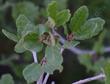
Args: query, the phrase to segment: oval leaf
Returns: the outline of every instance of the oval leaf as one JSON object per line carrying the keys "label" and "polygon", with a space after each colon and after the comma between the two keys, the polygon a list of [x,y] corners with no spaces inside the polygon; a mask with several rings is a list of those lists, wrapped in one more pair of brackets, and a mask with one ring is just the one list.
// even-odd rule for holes
{"label": "oval leaf", "polygon": [[57,11],[57,2],[56,1],[52,1],[48,6],[47,10],[48,12],[48,16],[49,16],[53,19],[55,20],[56,19]]}
{"label": "oval leaf", "polygon": [[47,46],[45,53],[46,63],[44,66],[44,71],[48,73],[53,74],[54,71],[57,70],[57,69],[61,72],[63,68],[62,65],[63,60],[62,56],[60,52],[60,47],[59,49],[57,45],[55,46]]}
{"label": "oval leaf", "polygon": [[6,74],[2,76],[0,82],[0,84],[14,84],[14,82],[12,76],[10,74]]}
{"label": "oval leaf", "polygon": [[81,40],[88,39],[96,35],[101,31],[103,30],[103,25],[104,27],[105,21],[104,20],[98,17],[99,18],[94,18],[90,19],[87,21],[85,23],[80,29],[80,30],[74,33],[75,35],[75,39]]}
{"label": "oval leaf", "polygon": [[67,22],[69,21],[71,14],[70,15],[70,10],[66,9],[67,10],[63,10],[60,12],[58,12],[57,16],[55,17],[57,17],[56,21],[56,25],[59,26],[63,25]]}
{"label": "oval leaf", "polygon": [[30,23],[30,22],[27,17],[23,15],[19,15],[19,16],[16,21],[17,31],[19,36],[23,35],[22,34],[22,32],[27,24]]}
{"label": "oval leaf", "polygon": [[25,79],[27,82],[28,83],[32,83],[38,80],[40,77],[42,73],[41,65],[39,64],[33,63],[29,65],[23,70],[23,75]]}
{"label": "oval leaf", "polygon": [[8,38],[15,42],[18,42],[18,37],[12,33],[9,32],[3,29],[2,30],[3,34]]}
{"label": "oval leaf", "polygon": [[70,28],[72,32],[76,32],[80,30],[80,28],[85,22],[88,17],[89,13],[88,12],[88,8],[85,6],[81,6],[80,8],[76,10],[76,11],[71,19],[70,24]]}

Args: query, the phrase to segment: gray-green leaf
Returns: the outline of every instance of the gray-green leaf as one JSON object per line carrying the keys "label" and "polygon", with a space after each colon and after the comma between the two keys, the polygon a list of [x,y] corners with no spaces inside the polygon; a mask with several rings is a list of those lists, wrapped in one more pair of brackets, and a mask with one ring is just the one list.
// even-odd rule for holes
{"label": "gray-green leaf", "polygon": [[15,51],[18,53],[22,53],[27,50],[23,47],[23,43],[24,39],[22,37],[17,44],[15,46]]}
{"label": "gray-green leaf", "polygon": [[39,35],[40,36],[46,32],[50,31],[49,30],[45,25],[41,24],[37,25],[37,27],[38,30],[37,31]]}
{"label": "gray-green leaf", "polygon": [[62,56],[60,52],[60,48],[56,45],[57,46],[47,46],[45,54],[46,62],[46,64],[44,66],[44,71],[48,73],[53,74],[54,71],[58,69],[60,72],[61,72],[63,68],[62,65],[63,60]]}
{"label": "gray-green leaf", "polygon": [[27,17],[23,15],[19,15],[19,16],[16,21],[17,31],[19,36],[23,35],[22,34],[22,32],[27,24],[31,23],[30,22]]}
{"label": "gray-green leaf", "polygon": [[88,8],[85,6],[81,6],[80,8],[76,10],[76,11],[71,19],[70,24],[70,28],[72,32],[76,32],[80,30],[80,28],[85,22],[88,17],[89,13],[88,12]]}
{"label": "gray-green leaf", "polygon": [[21,32],[23,37],[24,37],[29,34],[31,33],[35,33],[38,34],[38,29],[34,24],[30,23],[26,24],[26,25],[23,31]]}
{"label": "gray-green leaf", "polygon": [[29,65],[23,70],[23,75],[25,79],[27,82],[28,83],[33,83],[33,82],[38,80],[40,77],[42,73],[41,65],[36,63],[33,63]]}
{"label": "gray-green leaf", "polygon": [[0,82],[0,84],[14,84],[14,82],[12,76],[10,74],[6,74],[2,76]]}
{"label": "gray-green leaf", "polygon": [[27,50],[32,51],[37,51],[38,52],[42,50],[43,44],[39,42],[39,39],[37,34],[35,33],[31,33],[27,35],[24,37],[23,47]]}
{"label": "gray-green leaf", "polygon": [[69,21],[71,14],[70,15],[70,10],[66,9],[67,10],[63,10],[60,12],[58,12],[56,17],[57,17],[56,21],[56,25],[59,26],[63,25],[67,22]]}
{"label": "gray-green leaf", "polygon": [[56,19],[57,11],[57,2],[56,1],[52,1],[48,6],[47,10],[48,12],[48,16],[49,16],[53,19],[55,20]]}
{"label": "gray-green leaf", "polygon": [[17,5],[16,3],[12,9],[12,15],[15,20],[16,20],[19,15],[22,14],[29,18],[31,21],[34,21],[38,15],[39,14],[38,7],[33,4],[32,2],[24,1],[22,2],[18,2]]}
{"label": "gray-green leaf", "polygon": [[2,30],[3,34],[8,38],[15,42],[18,42],[18,37],[15,35],[3,29]]}
{"label": "gray-green leaf", "polygon": [[98,17],[99,18],[95,18],[89,19],[87,22],[86,20],[85,24],[80,28],[81,29],[76,32],[74,32],[75,38],[76,39],[81,40],[88,39],[96,35],[101,31],[103,30],[103,25],[104,27],[105,21],[104,20]]}

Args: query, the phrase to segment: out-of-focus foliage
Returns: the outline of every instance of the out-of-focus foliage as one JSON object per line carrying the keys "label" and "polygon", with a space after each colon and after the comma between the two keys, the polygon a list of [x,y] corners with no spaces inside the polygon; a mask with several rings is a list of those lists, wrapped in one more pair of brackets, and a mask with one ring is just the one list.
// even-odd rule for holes
{"label": "out-of-focus foliage", "polygon": [[14,82],[12,76],[10,74],[6,74],[2,76],[0,82],[2,84],[14,84]]}

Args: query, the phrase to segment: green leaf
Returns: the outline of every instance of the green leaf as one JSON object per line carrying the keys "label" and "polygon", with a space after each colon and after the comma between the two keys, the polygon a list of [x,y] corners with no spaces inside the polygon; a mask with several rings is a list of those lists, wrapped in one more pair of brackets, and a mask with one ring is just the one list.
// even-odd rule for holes
{"label": "green leaf", "polygon": [[33,63],[29,65],[23,70],[23,75],[25,79],[27,82],[28,83],[33,83],[33,82],[38,80],[40,77],[42,73],[41,65],[36,63]]}
{"label": "green leaf", "polygon": [[62,56],[60,52],[60,48],[56,45],[57,46],[47,46],[45,53],[46,63],[47,64],[43,65],[44,69],[44,71],[48,73],[53,74],[53,73],[55,70],[59,70],[61,72],[63,68],[62,65],[63,60]]}
{"label": "green leaf", "polygon": [[92,57],[92,56],[88,54],[85,54],[78,56],[78,58],[81,64],[82,64],[87,67],[87,70],[91,70],[93,68]]}
{"label": "green leaf", "polygon": [[102,57],[95,62],[93,68],[92,66],[92,70],[96,72],[100,72],[102,68],[106,65],[107,61],[109,61],[110,59],[106,59],[103,57]]}
{"label": "green leaf", "polygon": [[0,84],[14,84],[14,82],[12,76],[10,74],[6,74],[2,76],[0,82]]}
{"label": "green leaf", "polygon": [[80,8],[76,10],[76,11],[71,19],[70,24],[70,28],[72,32],[76,32],[80,30],[80,28],[85,22],[88,17],[89,13],[88,12],[88,8],[85,6],[81,6]]}
{"label": "green leaf", "polygon": [[56,19],[57,11],[57,2],[56,1],[52,1],[48,6],[47,10],[48,12],[48,16],[49,16],[53,19],[55,20]]}
{"label": "green leaf", "polygon": [[32,51],[37,51],[38,52],[42,50],[43,44],[39,42],[39,39],[37,34],[35,33],[32,33],[28,34],[28,35],[24,37],[23,47],[27,50]]}
{"label": "green leaf", "polygon": [[63,46],[64,48],[68,48],[77,46],[80,42],[76,41],[69,41],[71,42],[66,41]]}
{"label": "green leaf", "polygon": [[63,9],[67,8],[67,0],[44,0],[44,4],[46,8],[47,6],[47,5],[53,1],[59,2],[58,3],[58,5],[59,9]]}
{"label": "green leaf", "polygon": [[17,44],[15,46],[15,51],[18,53],[22,53],[27,50],[23,47],[23,43],[24,39],[22,37]]}
{"label": "green leaf", "polygon": [[41,24],[39,24],[38,26],[37,24],[37,28],[38,30],[37,29],[39,36],[40,36],[46,32],[50,31],[49,30],[45,25]]}
{"label": "green leaf", "polygon": [[29,34],[31,33],[35,33],[38,34],[39,32],[38,33],[38,28],[33,24],[32,23],[28,23],[28,25],[27,23],[23,31],[22,32],[22,36],[24,37]]}
{"label": "green leaf", "polygon": [[93,47],[93,51],[94,50],[98,53],[103,53],[102,49],[103,47],[103,43],[106,32],[104,31],[100,34],[99,38],[95,43]]}
{"label": "green leaf", "polygon": [[19,15],[22,14],[29,18],[31,21],[34,21],[38,15],[39,14],[38,7],[33,4],[32,2],[24,1],[22,2],[18,2],[17,5],[16,3],[12,9],[12,15],[15,20],[16,20]]}
{"label": "green leaf", "polygon": [[17,31],[19,36],[23,35],[22,34],[22,32],[27,24],[31,23],[30,22],[27,17],[23,15],[19,15],[19,16],[16,21]]}
{"label": "green leaf", "polygon": [[105,76],[106,76],[105,80],[105,84],[110,84],[110,60],[109,63],[108,61],[103,69],[104,69]]}
{"label": "green leaf", "polygon": [[99,18],[95,18],[89,19],[87,22],[86,20],[85,24],[80,28],[81,29],[76,32],[74,32],[75,38],[76,39],[81,40],[88,39],[96,35],[101,31],[103,30],[103,25],[104,27],[105,21],[104,20],[98,17]]}
{"label": "green leaf", "polygon": [[18,37],[15,35],[3,29],[2,30],[3,34],[8,38],[15,42],[18,42]]}
{"label": "green leaf", "polygon": [[69,21],[71,14],[70,15],[70,10],[66,9],[65,10],[61,10],[63,11],[57,13],[56,17],[57,17],[56,21],[56,25],[59,26],[63,25],[67,22]]}
{"label": "green leaf", "polygon": [[[58,6],[56,1],[52,1],[48,6],[47,10],[48,12],[49,19],[53,22],[51,22],[49,23],[53,25],[56,24],[58,26],[64,25],[65,23],[69,21],[71,15],[69,10],[67,9],[63,10],[60,12],[58,12]],[[50,18],[51,18],[52,19],[50,19]],[[52,25],[52,27],[53,27],[53,26]]]}
{"label": "green leaf", "polygon": [[50,17],[48,17],[48,22],[47,20],[46,25],[50,28],[54,28],[56,24],[54,19],[53,19]]}

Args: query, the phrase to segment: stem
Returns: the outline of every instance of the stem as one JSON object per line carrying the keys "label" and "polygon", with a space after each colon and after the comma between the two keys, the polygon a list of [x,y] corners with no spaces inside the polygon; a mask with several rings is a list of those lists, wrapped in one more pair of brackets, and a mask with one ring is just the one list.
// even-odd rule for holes
{"label": "stem", "polygon": [[83,80],[80,80],[76,82],[72,83],[73,84],[82,84],[92,81],[101,79],[105,78],[105,75],[103,74],[98,75],[93,77],[87,78]]}
{"label": "stem", "polygon": [[51,84],[55,84],[55,82],[53,80]]}
{"label": "stem", "polygon": [[35,51],[32,51],[33,58],[35,63],[38,63],[37,55]]}
{"label": "stem", "polygon": [[[30,51],[32,52],[33,60],[34,58],[34,63],[38,63],[37,54],[35,51]],[[35,83],[37,84],[41,84],[41,81],[39,80]],[[40,77],[40,79],[41,79],[41,78]]]}
{"label": "stem", "polygon": [[43,84],[46,84],[49,77],[49,73],[47,73],[43,82]]}
{"label": "stem", "polygon": [[36,83],[37,84],[42,84],[43,78],[44,73],[43,72],[39,79]]}
{"label": "stem", "polygon": [[[78,55],[84,54],[88,54],[92,55],[96,54],[96,51],[92,50],[83,50],[75,47],[72,47],[68,48],[68,49]],[[64,44],[66,40],[67,39],[65,39],[53,29],[52,32],[53,30],[53,34],[59,36],[60,39],[59,39],[62,44]],[[110,47],[105,47],[100,50],[104,53],[110,52]]]}

